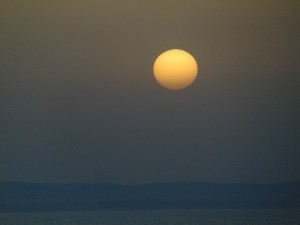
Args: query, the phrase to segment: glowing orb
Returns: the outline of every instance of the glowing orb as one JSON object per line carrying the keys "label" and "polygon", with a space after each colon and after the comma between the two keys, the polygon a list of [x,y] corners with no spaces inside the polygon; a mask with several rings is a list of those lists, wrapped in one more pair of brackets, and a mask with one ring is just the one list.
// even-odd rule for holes
{"label": "glowing orb", "polygon": [[168,89],[174,90],[178,90],[186,88],[194,82],[197,76],[198,70],[197,62],[192,55],[185,51],[177,49],[171,49],[159,55],[154,64],[153,69],[154,74],[155,78],[160,85]]}

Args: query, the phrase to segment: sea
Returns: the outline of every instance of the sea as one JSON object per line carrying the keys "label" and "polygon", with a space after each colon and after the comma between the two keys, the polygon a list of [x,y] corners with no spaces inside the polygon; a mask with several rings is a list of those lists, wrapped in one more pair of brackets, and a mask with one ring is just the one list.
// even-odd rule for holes
{"label": "sea", "polygon": [[234,209],[226,210],[169,210],[147,211],[100,211],[78,212],[53,212],[31,213],[0,213],[0,225],[300,225],[300,209],[255,209],[251,210],[242,209],[238,210]]}

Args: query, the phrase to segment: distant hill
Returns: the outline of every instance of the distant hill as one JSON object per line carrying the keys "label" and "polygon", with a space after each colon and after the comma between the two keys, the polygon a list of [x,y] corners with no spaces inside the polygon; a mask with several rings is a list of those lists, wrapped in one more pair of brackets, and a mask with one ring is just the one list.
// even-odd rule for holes
{"label": "distant hill", "polygon": [[204,208],[300,208],[300,181],[293,182],[270,184],[227,184],[200,182],[166,183],[159,183],[140,185],[95,184],[51,184],[29,183],[19,183],[15,182],[5,183],[0,183],[0,212],[46,211],[94,210],[120,210],[143,209],[181,209]]}

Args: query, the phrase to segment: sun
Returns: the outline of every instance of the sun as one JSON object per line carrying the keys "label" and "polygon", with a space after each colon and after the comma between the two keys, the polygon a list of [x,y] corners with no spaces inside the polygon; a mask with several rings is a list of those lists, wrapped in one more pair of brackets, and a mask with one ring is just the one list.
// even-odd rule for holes
{"label": "sun", "polygon": [[158,56],[154,64],[153,69],[154,74],[155,78],[160,85],[168,89],[173,90],[180,90],[185,88],[192,84],[195,80],[197,76],[198,70],[197,62],[192,55],[187,52],[183,50],[177,49],[172,49],[165,52]]}

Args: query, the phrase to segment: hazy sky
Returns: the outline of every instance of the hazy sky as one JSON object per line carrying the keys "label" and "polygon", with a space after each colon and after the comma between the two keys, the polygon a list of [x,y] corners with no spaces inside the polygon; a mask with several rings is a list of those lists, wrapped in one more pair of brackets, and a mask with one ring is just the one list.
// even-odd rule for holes
{"label": "hazy sky", "polygon": [[[300,18],[299,14],[300,4],[298,0],[230,0],[226,1],[206,0],[127,0],[78,0],[30,1],[2,0],[0,6],[0,181],[71,182],[100,182],[135,183],[180,181],[253,182],[274,182],[300,179],[300,62]],[[195,57],[199,66],[199,77],[193,85],[183,91],[170,91],[159,86],[153,76],[152,67],[155,59],[162,52],[174,48],[184,49]]]}

